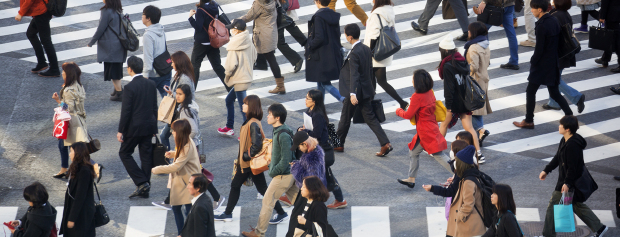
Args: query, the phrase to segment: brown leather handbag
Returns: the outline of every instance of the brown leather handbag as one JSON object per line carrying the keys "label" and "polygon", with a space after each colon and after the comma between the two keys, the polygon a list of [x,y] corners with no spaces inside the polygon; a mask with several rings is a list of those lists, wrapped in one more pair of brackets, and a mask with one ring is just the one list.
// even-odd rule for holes
{"label": "brown leather handbag", "polygon": [[203,8],[199,8],[213,19],[209,25],[209,29],[203,28],[208,33],[211,47],[215,48],[219,48],[229,42],[229,32],[227,28],[226,30],[225,24],[221,22],[218,18],[215,18],[204,9]]}

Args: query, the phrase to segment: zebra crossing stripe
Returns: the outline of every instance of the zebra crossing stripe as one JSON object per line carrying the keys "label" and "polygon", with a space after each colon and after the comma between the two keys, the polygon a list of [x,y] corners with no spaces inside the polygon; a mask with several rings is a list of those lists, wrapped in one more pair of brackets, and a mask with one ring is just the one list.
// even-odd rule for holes
{"label": "zebra crossing stripe", "polygon": [[[64,206],[56,206],[55,208],[57,211],[56,219],[55,223],[58,231],[60,230],[60,226],[62,221],[64,210]],[[64,235],[58,235],[58,237],[62,237]]]}
{"label": "zebra crossing stripe", "polygon": [[129,212],[126,228],[125,235],[127,237],[142,237],[161,236],[165,234],[165,228],[167,216],[167,210],[158,207],[152,206],[131,206]]}
{"label": "zebra crossing stripe", "polygon": [[[16,217],[17,215],[18,207],[0,207],[0,222],[3,223],[8,221],[12,221],[17,219]],[[11,233],[9,229],[4,225],[1,225],[0,228],[1,228],[5,231],[2,233]]]}
{"label": "zebra crossing stripe", "polygon": [[277,230],[276,233],[276,237],[285,237],[287,233],[293,208],[295,207],[291,206],[289,207],[283,207],[283,210],[288,214],[289,218],[276,225]]}
{"label": "zebra crossing stripe", "polygon": [[352,206],[351,212],[352,237],[364,237],[368,236],[379,237],[390,237],[390,228],[389,207],[385,206]]}
{"label": "zebra crossing stripe", "polygon": [[[215,221],[214,224],[216,232],[216,236],[240,236],[240,231],[241,225],[240,220],[241,212],[241,208],[240,206],[236,206],[232,213],[232,217],[233,215],[232,221],[228,222],[222,221]],[[225,208],[223,205],[221,208]],[[219,212],[215,215],[220,214]]]}
{"label": "zebra crossing stripe", "polygon": [[428,237],[445,237],[447,230],[447,220],[445,216],[445,207],[426,207],[426,213],[428,232]]}
{"label": "zebra crossing stripe", "polygon": [[[587,149],[586,148],[583,152],[584,159],[584,163],[588,163],[600,160],[603,160],[612,157],[618,156],[618,152],[620,149],[620,142],[615,142],[617,143],[613,143],[593,148]],[[552,160],[553,157],[549,157],[544,159],[543,160],[548,162]],[[581,134],[581,130],[579,133]]]}

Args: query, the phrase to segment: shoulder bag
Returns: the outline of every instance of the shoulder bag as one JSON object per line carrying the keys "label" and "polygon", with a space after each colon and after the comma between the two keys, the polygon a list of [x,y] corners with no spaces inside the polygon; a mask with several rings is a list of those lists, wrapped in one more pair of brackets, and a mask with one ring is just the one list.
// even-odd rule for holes
{"label": "shoulder bag", "polygon": [[89,135],[91,134],[87,133],[89,138],[89,142],[87,143],[87,147],[90,154],[94,153],[101,149],[101,145],[99,140],[98,139],[94,139]]}
{"label": "shoulder bag", "polygon": [[486,94],[484,90],[480,86],[471,76],[467,74],[468,75],[464,75],[464,82],[465,92],[463,96],[463,101],[465,108],[469,111],[474,111],[481,108],[485,105],[486,101]]}
{"label": "shoulder bag", "polygon": [[617,44],[617,40],[615,35],[617,30],[607,29],[602,27],[602,23],[599,22],[598,26],[589,26],[589,38],[588,47],[594,49],[606,51],[616,51]]}
{"label": "shoulder bag", "polygon": [[401,43],[397,33],[394,27],[390,26],[383,26],[382,24],[381,17],[377,14],[378,19],[379,17],[380,29],[380,33],[378,38],[371,52],[374,59],[378,61],[381,61],[393,55],[401,49]]}
{"label": "shoulder bag", "polygon": [[[264,133],[263,136],[263,149],[255,156],[250,160],[250,167],[254,175],[257,175],[269,169],[269,165],[271,161],[271,158],[273,146],[273,141],[275,137],[279,137],[284,130],[282,130],[275,134],[273,139],[264,138]],[[293,134],[290,132],[286,131],[292,138]],[[248,152],[249,154],[249,147]]]}
{"label": "shoulder bag", "polygon": [[[212,20],[207,30],[203,25],[203,29],[208,33],[211,47],[215,48],[219,48],[229,42],[229,32],[224,23],[217,18],[215,18],[204,9],[203,8],[199,8],[209,16]],[[227,16],[226,19],[227,21]]]}
{"label": "shoulder bag", "polygon": [[232,24],[231,23],[231,22],[221,7],[217,2],[213,1],[214,2],[218,5],[218,9],[219,8],[221,12],[218,16],[217,19],[226,25]]}
{"label": "shoulder bag", "polygon": [[[154,58],[153,63],[153,69],[161,76],[166,75],[172,71],[172,62],[170,54],[168,50],[167,49],[167,43],[165,42],[165,51],[161,54]],[[166,42],[165,34],[164,37],[164,42],[165,40]]]}
{"label": "shoulder bag", "polygon": [[486,5],[482,13],[477,16],[477,21],[483,22],[483,23],[495,26],[499,26],[502,25],[503,21],[504,3],[505,0],[498,0],[503,2],[501,7],[490,4],[486,4]]}
{"label": "shoulder bag", "polygon": [[95,215],[94,217],[95,227],[99,227],[105,225],[110,222],[110,219],[104,206],[101,201],[99,193],[95,182],[93,182],[99,201],[99,203],[95,203]]}
{"label": "shoulder bag", "polygon": [[[441,122],[445,121],[447,112],[447,109],[441,100],[436,100],[435,103],[435,112],[436,122]],[[416,125],[415,116],[410,119],[410,123],[413,125]],[[434,93],[432,90],[430,91]]]}
{"label": "shoulder bag", "polygon": [[279,0],[274,0],[276,1],[276,5],[277,15],[276,21],[278,29],[278,30],[286,27],[294,23],[294,20],[290,17],[287,14],[285,9],[283,9],[283,8],[279,2]]}
{"label": "shoulder bag", "polygon": [[582,175],[575,182],[575,188],[576,192],[574,194],[574,200],[578,202],[585,202],[598,188],[598,186],[589,172],[585,165],[583,167]]}

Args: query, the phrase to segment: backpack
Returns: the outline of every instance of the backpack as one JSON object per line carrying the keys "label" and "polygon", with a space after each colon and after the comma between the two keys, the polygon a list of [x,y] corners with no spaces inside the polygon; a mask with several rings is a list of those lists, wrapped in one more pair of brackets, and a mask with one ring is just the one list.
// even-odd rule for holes
{"label": "backpack", "polygon": [[481,108],[485,105],[486,101],[486,94],[484,90],[480,86],[470,75],[463,76],[462,74],[464,80],[463,81],[465,89],[465,92],[463,96],[463,103],[465,107],[468,111],[474,111]]}
{"label": "backpack", "polygon": [[129,18],[128,13],[121,17],[121,13],[118,13],[119,17],[119,32],[114,31],[110,26],[110,28],[117,36],[121,43],[124,48],[129,51],[135,51],[139,49],[139,35],[136,30],[133,26]]}
{"label": "backpack", "polygon": [[[260,152],[256,155],[250,160],[250,167],[253,174],[257,175],[269,169],[269,165],[271,161],[271,158],[273,146],[273,139],[263,138],[263,146]],[[282,132],[285,132],[290,135],[292,140],[293,134],[289,131],[282,130],[277,133],[275,137],[279,137]],[[250,154],[250,149],[248,146],[248,154]]]}
{"label": "backpack", "polygon": [[64,15],[66,11],[67,5],[67,0],[48,0],[46,4],[45,1],[45,0],[44,1],[45,5],[46,5],[47,11],[51,13],[53,16],[60,17]]}
{"label": "backpack", "polygon": [[206,13],[206,14],[212,18],[212,20],[207,30],[203,25],[204,30],[208,33],[211,47],[215,48],[219,48],[229,42],[229,32],[228,30],[222,22],[217,18],[215,18],[204,9],[200,7],[199,8],[199,9]]}
{"label": "backpack", "polygon": [[476,211],[482,218],[485,227],[490,228],[493,224],[494,219],[497,217],[498,209],[492,204],[491,200],[492,188],[495,184],[492,178],[486,174],[480,171],[480,176],[476,177],[477,176],[469,176],[464,179],[473,181],[476,185],[482,192],[482,214],[479,209],[474,205]]}

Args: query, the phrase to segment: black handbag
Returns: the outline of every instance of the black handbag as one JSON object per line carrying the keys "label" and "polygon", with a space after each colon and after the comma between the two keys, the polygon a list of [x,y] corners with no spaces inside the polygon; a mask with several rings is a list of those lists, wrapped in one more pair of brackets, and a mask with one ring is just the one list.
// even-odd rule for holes
{"label": "black handbag", "polygon": [[575,183],[575,188],[576,192],[574,194],[574,201],[579,202],[585,202],[592,194],[592,193],[598,189],[598,186],[589,172],[585,165],[584,164],[581,177],[576,180]]}
{"label": "black handbag", "polygon": [[[377,118],[380,123],[384,122],[386,119],[382,102],[379,98],[378,100],[372,100],[371,102],[371,106],[376,118]],[[355,111],[353,118],[353,123],[356,124],[365,123],[365,121],[362,114],[362,107],[358,106]]]}
{"label": "black handbag", "polygon": [[101,145],[99,140],[97,139],[92,139],[92,138],[89,133],[88,135],[90,140],[88,144],[87,142],[87,146],[89,153],[90,154],[94,153],[101,149]]}
{"label": "black handbag", "polygon": [[327,167],[326,170],[325,175],[326,173],[326,179],[327,187],[328,191],[332,192],[332,191],[340,189],[339,185],[332,172],[331,167]]}
{"label": "black handbag", "polygon": [[393,26],[383,26],[381,20],[381,16],[377,15],[381,27],[379,36],[371,52],[374,59],[378,61],[381,61],[393,55],[401,49],[401,43],[397,33]]}
{"label": "black handbag", "polygon": [[558,54],[560,59],[570,56],[574,55],[580,52],[581,46],[578,40],[575,36],[571,24],[567,23],[561,27],[561,38],[559,44],[558,50]]}
{"label": "black handbag", "polygon": [[602,23],[599,22],[599,26],[590,26],[589,31],[589,38],[588,47],[594,49],[606,51],[616,51],[617,46],[618,42],[616,42],[616,30],[602,28]]}
{"label": "black handbag", "polygon": [[515,12],[521,12],[523,10],[524,6],[524,0],[515,0],[515,9],[514,7]]}
{"label": "black handbag", "polygon": [[481,108],[485,105],[486,100],[486,96],[487,96],[485,92],[475,80],[469,75],[464,75],[464,80],[465,92],[463,98],[465,108],[469,111],[474,111]]}
{"label": "black handbag", "polygon": [[[443,0],[442,3],[442,15],[443,19],[456,19],[456,15],[450,3],[449,4],[449,0]],[[467,9],[467,0],[462,0],[465,9]],[[467,12],[467,13],[469,17],[469,12]]]}
{"label": "black handbag", "polygon": [[224,24],[227,25],[231,24],[231,22],[227,16],[224,12],[220,5],[216,2],[217,5],[221,12],[220,13],[217,17],[219,21],[220,21]]}
{"label": "black handbag", "polygon": [[334,148],[337,147],[342,147],[342,145],[336,133],[336,129],[334,124],[332,123],[328,123],[328,136],[329,140],[328,141]]}
{"label": "black handbag", "polygon": [[93,182],[99,201],[99,203],[95,203],[95,215],[94,217],[95,227],[99,227],[105,225],[110,222],[110,219],[104,206],[101,201],[99,193],[97,188],[96,183]]}
{"label": "black handbag", "polygon": [[169,164],[166,157],[165,156],[165,152],[166,154],[167,150],[166,146],[161,143],[159,139],[159,137],[155,136],[156,138],[156,143],[152,145],[153,147],[152,146],[153,167],[164,165],[168,165]]}
{"label": "black handbag", "polygon": [[483,22],[483,23],[495,26],[499,26],[503,24],[504,1],[505,0],[499,0],[503,2],[501,7],[492,5],[487,3],[482,13],[477,16],[477,21]]}
{"label": "black handbag", "polygon": [[[153,69],[161,76],[166,75],[171,72],[172,68],[172,62],[170,54],[168,50],[167,49],[167,42],[165,45],[165,51],[161,54],[154,58],[153,63]],[[164,35],[164,39],[165,41],[165,37]]]}
{"label": "black handbag", "polygon": [[283,9],[279,2],[277,2],[276,7],[277,13],[277,17],[276,21],[278,29],[278,30],[286,27],[292,24],[295,21],[290,17],[288,16],[285,9]]}

